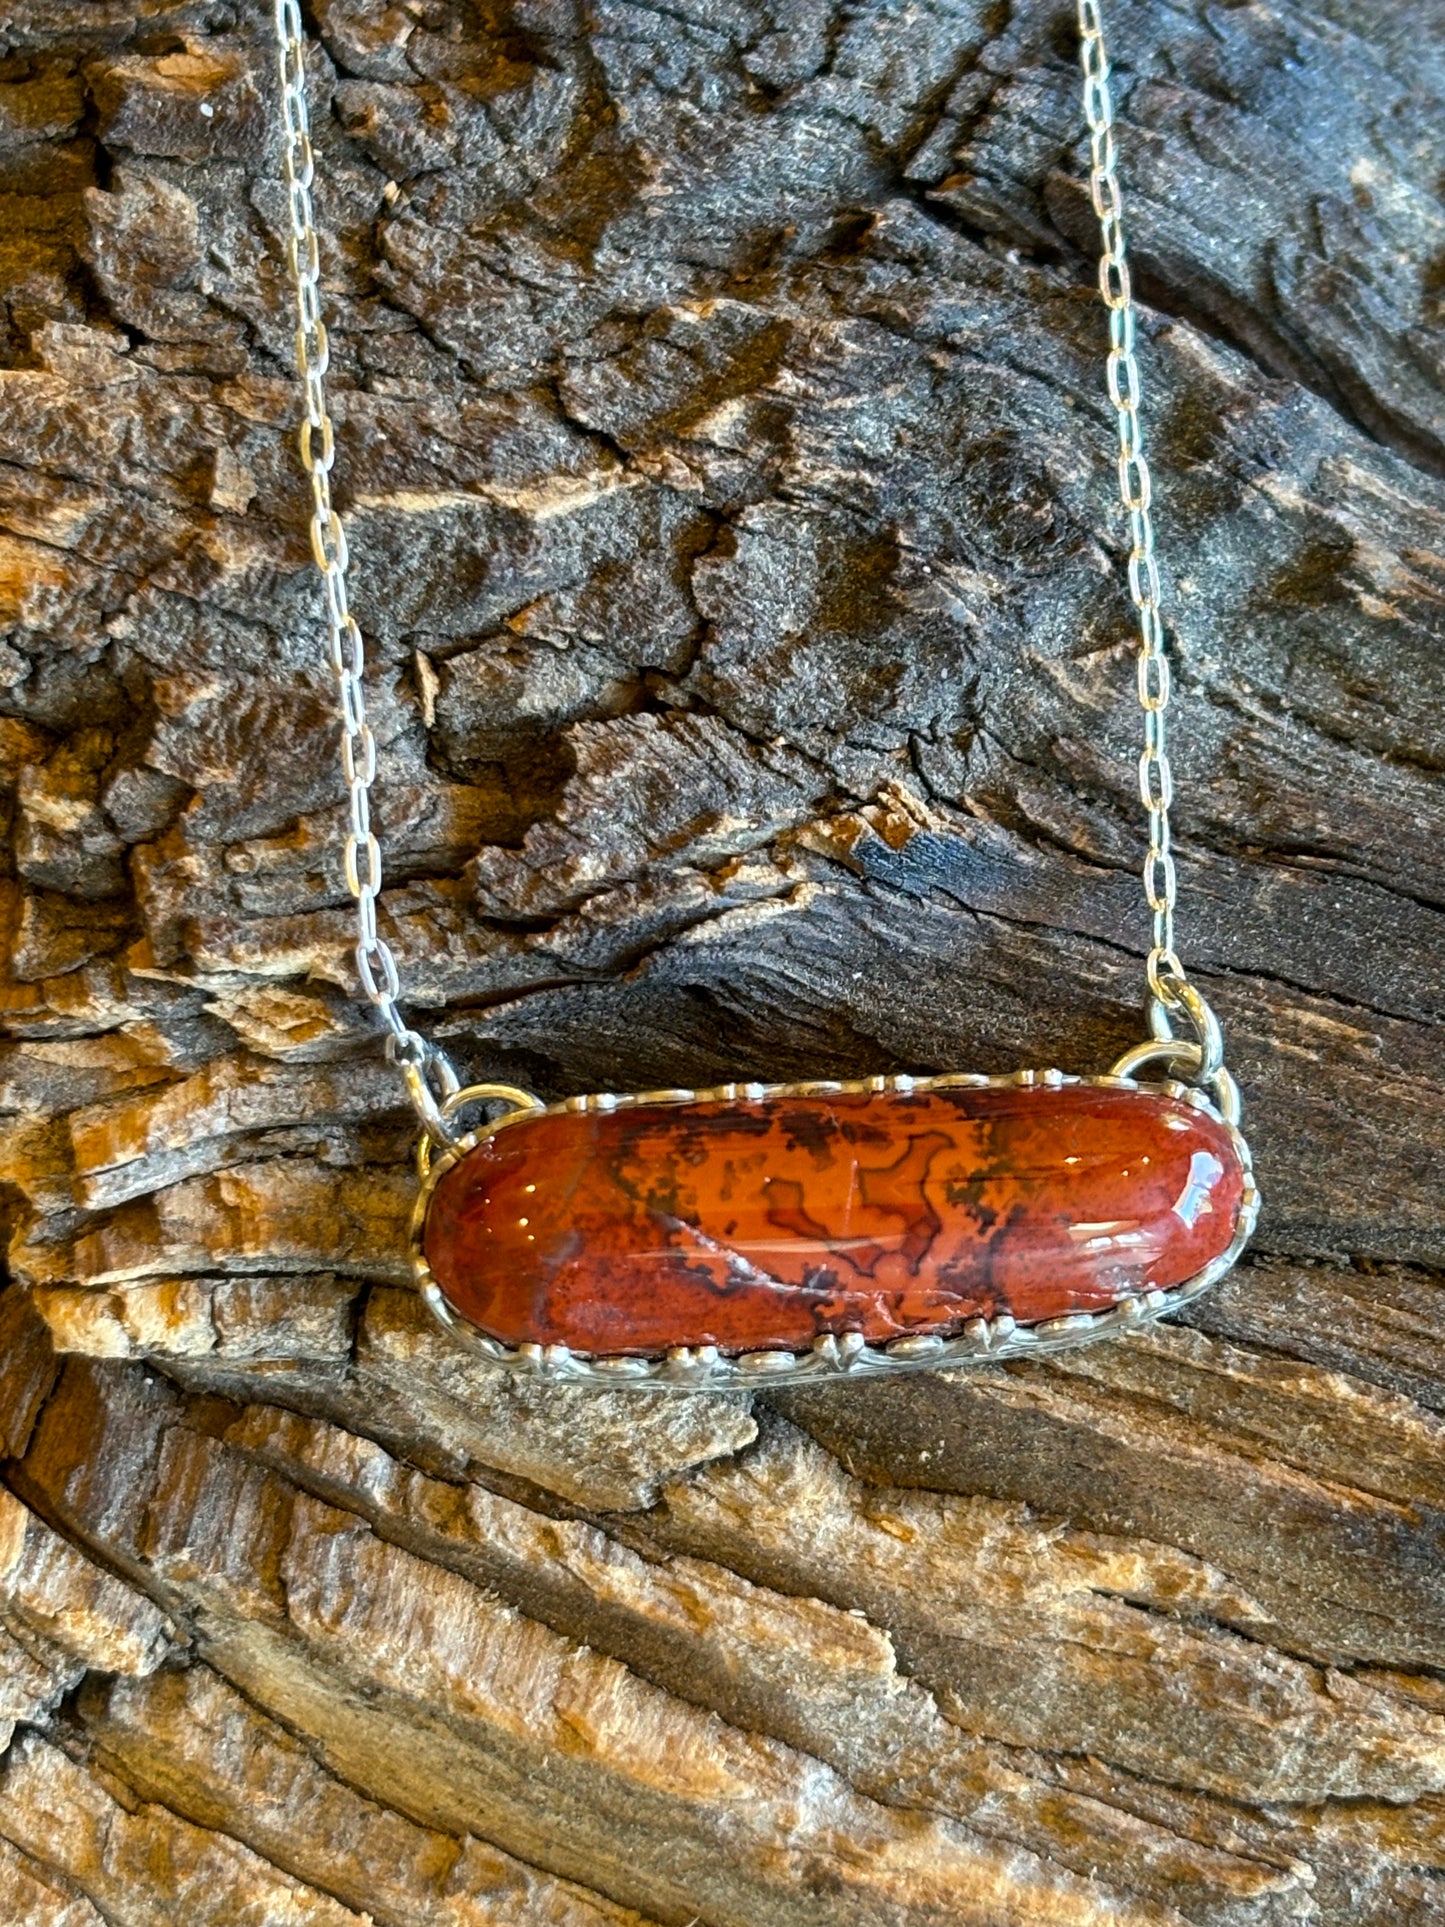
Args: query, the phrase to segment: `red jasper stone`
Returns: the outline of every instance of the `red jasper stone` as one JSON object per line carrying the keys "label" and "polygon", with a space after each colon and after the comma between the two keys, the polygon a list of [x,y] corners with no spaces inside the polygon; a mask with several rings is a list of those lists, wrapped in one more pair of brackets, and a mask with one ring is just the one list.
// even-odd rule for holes
{"label": "red jasper stone", "polygon": [[1158,1091],[1070,1085],[772,1096],[758,1100],[663,1103],[591,1112],[542,1112],[501,1128],[440,1177],[423,1231],[425,1258],[448,1301],[484,1332],[507,1343],[562,1343],[580,1352],[650,1354],[709,1343],[730,1351],[804,1347],[820,1334],[857,1331],[870,1341],[953,1330],[972,1317],[1009,1314],[1022,1324],[1107,1307],[1150,1286],[1169,1287],[1190,1278],[1231,1244],[1242,1209],[1245,1173],[1234,1137],[1214,1116]]}

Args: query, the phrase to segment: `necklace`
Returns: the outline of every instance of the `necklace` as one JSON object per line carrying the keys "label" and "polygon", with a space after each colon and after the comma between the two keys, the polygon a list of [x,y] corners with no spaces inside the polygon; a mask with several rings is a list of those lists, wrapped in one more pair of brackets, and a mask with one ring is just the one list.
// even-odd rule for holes
{"label": "necklace", "polygon": [[1128,589],[1138,619],[1137,690],[1144,725],[1138,784],[1149,831],[1142,886],[1153,923],[1144,1000],[1150,1034],[1098,1077],[1029,1070],[999,1077],[967,1073],[579,1096],[550,1104],[509,1084],[462,1085],[444,1053],[404,1021],[397,963],[377,923],[383,856],[369,814],[377,751],[365,710],[363,638],[347,602],[347,541],[329,487],[335,456],[305,83],[306,44],[298,0],[275,0],[291,269],[305,410],[299,447],[312,492],[311,534],[341,712],[341,758],[351,808],[343,871],[356,913],[358,975],[422,1125],[411,1252],[419,1289],[439,1323],[494,1368],[595,1385],[717,1388],[964,1364],[1088,1343],[1175,1311],[1231,1268],[1253,1230],[1259,1203],[1219,1023],[1174,950],[1176,879],[1170,832],[1172,781],[1165,733],[1170,687],[1140,414],[1140,382],[1100,0],[1077,0],[1091,199],[1101,230],[1099,288],[1108,316],[1107,388],[1119,429],[1118,478],[1130,535]]}

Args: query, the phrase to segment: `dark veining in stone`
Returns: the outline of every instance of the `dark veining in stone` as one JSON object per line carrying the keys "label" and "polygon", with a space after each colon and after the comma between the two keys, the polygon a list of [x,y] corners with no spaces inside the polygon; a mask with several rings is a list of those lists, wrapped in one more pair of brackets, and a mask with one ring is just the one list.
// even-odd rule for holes
{"label": "dark veining in stone", "polygon": [[1149,1286],[1171,1287],[1194,1275],[1232,1242],[1243,1196],[1243,1172],[1230,1134],[1213,1118],[1176,1099],[1152,1093],[1068,1086],[774,1097],[757,1102],[650,1105],[605,1112],[548,1114],[504,1128],[443,1175],[431,1202],[424,1242],[429,1265],[452,1303],[483,1330],[505,1342],[565,1343],[580,1351],[645,1353],[709,1342],[730,1350],[801,1346],[822,1334],[858,1331],[871,1341],[953,1330],[970,1317],[1009,1315],[1024,1323],[1108,1307]]}

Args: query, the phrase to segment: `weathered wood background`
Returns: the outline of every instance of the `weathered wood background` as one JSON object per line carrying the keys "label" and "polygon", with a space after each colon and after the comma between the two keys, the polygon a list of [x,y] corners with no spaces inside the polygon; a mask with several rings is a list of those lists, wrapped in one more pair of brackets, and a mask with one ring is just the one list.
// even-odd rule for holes
{"label": "weathered wood background", "polygon": [[[677,1401],[497,1387],[428,1330],[404,1284],[410,1122],[348,992],[333,724],[303,525],[267,22],[256,0],[12,0],[0,29],[0,724],[6,804],[4,1451],[0,1517],[0,1921],[26,1927],[515,1927],[698,1922],[703,1927],[1250,1927],[1445,1923],[1445,417],[1445,59],[1436,0],[1139,0],[1113,9],[1160,527],[1178,639],[1181,940],[1228,1025],[1268,1202],[1255,1257],[1184,1324],[1052,1363],[858,1388]],[[575,1089],[1036,1062],[1096,1070],[1141,1033],[1135,712],[1069,8],[1060,1],[317,0],[314,83],[344,498],[373,656],[391,920],[416,1008],[471,1073]]]}

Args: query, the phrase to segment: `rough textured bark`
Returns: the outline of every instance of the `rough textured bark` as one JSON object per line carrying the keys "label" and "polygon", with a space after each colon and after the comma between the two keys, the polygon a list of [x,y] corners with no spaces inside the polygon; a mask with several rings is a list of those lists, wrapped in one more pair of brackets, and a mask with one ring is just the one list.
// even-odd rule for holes
{"label": "rough textured bark", "polygon": [[[1113,26],[1161,533],[1177,640],[1181,940],[1227,1025],[1267,1201],[1255,1256],[1181,1325],[1053,1362],[875,1385],[680,1400],[497,1385],[446,1346],[405,1286],[409,1119],[349,989],[334,732],[303,524],[266,23],[259,0],[14,0],[0,29],[0,740],[6,808],[3,1155],[13,1282],[1,1297],[0,1919],[58,1927],[335,1923],[1241,1927],[1445,1922],[1445,781],[1444,66],[1434,0],[1119,1]],[[1028,1063],[1096,1070],[1141,1033],[1136,720],[1069,13],[1062,3],[316,0],[314,87],[343,495],[372,657],[389,922],[415,1008],[469,1072],[564,1091]]]}

